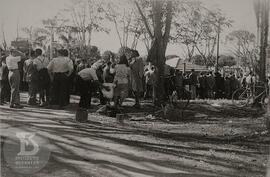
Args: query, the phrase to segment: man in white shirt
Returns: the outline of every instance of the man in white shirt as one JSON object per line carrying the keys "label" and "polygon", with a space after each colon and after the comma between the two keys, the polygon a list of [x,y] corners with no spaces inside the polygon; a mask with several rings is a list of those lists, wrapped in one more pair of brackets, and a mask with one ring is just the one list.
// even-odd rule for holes
{"label": "man in white shirt", "polygon": [[78,80],[77,85],[80,96],[79,107],[86,109],[90,109],[91,105],[91,101],[92,93],[94,89],[94,84],[97,83],[98,83],[98,78],[96,73],[96,69],[93,67],[89,68],[86,68],[82,70],[78,73]]}
{"label": "man in white shirt", "polygon": [[58,52],[59,56],[55,58],[52,59],[47,67],[48,71],[53,75],[53,81],[52,86],[53,84],[53,90],[52,103],[60,106],[58,107],[61,108],[62,108],[67,105],[67,99],[66,99],[69,93],[68,81],[68,76],[70,76],[73,70],[73,62],[64,54],[66,54],[66,50],[64,49],[60,49]]}
{"label": "man in white shirt", "polygon": [[40,49],[36,49],[35,52],[37,57],[34,59],[34,63],[37,69],[39,77],[39,81],[38,81],[40,100],[40,106],[44,106],[48,104],[49,104],[49,99],[50,93],[49,95],[50,87],[50,78],[47,67],[49,63],[49,62],[48,58],[47,58],[42,55],[42,50]]}
{"label": "man in white shirt", "polygon": [[8,76],[9,82],[11,89],[10,108],[22,108],[22,106],[20,104],[20,93],[19,89],[20,83],[20,74],[18,66],[18,62],[20,62],[23,56],[24,57],[25,56],[23,53],[18,51],[13,48],[10,49],[10,54],[6,59],[6,63],[9,70],[9,74]]}
{"label": "man in white shirt", "polygon": [[91,68],[86,68],[82,70],[78,73],[78,77],[77,84],[80,95],[80,98],[79,107],[86,109],[90,109],[91,105],[91,100],[92,94],[96,89],[98,85],[100,88],[104,88],[106,90],[110,89],[108,88],[107,87],[102,85],[103,84],[99,82],[98,77],[96,72],[98,68],[100,65],[98,66],[94,64]]}

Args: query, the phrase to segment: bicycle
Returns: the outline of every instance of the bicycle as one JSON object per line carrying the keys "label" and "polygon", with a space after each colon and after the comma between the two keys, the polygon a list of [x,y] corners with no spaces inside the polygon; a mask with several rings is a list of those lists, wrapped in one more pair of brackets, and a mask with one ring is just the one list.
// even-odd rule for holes
{"label": "bicycle", "polygon": [[269,101],[268,98],[269,90],[268,86],[264,83],[261,82],[257,82],[251,86],[244,88],[240,88],[233,92],[232,97],[232,102],[235,106],[240,107],[242,107],[254,104],[255,102],[262,106],[265,109]]}

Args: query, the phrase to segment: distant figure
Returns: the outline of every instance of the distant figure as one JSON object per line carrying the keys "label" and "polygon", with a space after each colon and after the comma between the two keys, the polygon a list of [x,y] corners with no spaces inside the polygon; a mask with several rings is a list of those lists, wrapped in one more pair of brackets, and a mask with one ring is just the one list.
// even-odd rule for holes
{"label": "distant figure", "polygon": [[220,73],[218,72],[216,73],[215,74],[215,86],[216,84],[215,97],[217,99],[219,99],[223,97],[224,87],[224,78],[222,78]]}
{"label": "distant figure", "polygon": [[154,102],[154,87],[156,83],[155,68],[156,67],[152,66],[149,68],[150,69],[146,71],[144,75],[145,77],[145,81],[146,87],[144,95],[144,99],[148,99],[146,98],[151,97],[153,100]]}
{"label": "distant figure", "polygon": [[199,95],[200,99],[205,99],[207,96],[207,90],[206,86],[207,88],[206,83],[207,85],[206,81],[206,77],[204,72],[201,72],[201,73],[198,79],[199,83]]}
{"label": "distant figure", "polygon": [[252,71],[246,76],[245,80],[246,84],[246,87],[251,88],[256,81],[256,79]]}
{"label": "distant figure", "polygon": [[231,73],[230,78],[230,82],[231,90],[231,94],[233,94],[233,92],[237,90],[240,86],[240,82],[239,84],[238,81],[233,73],[232,75]]}
{"label": "distant figure", "polygon": [[173,68],[168,65],[164,65],[164,86],[166,97],[166,99],[170,99],[168,100],[172,101],[172,96],[174,89],[175,91],[174,80],[174,72]]}
{"label": "distant figure", "polygon": [[231,83],[229,76],[225,76],[224,85],[225,94],[225,98],[230,99],[231,99],[232,94],[231,91],[231,85],[230,87]]}
{"label": "distant figure", "polygon": [[189,81],[191,93],[191,99],[196,99],[197,94],[196,89],[198,82],[198,78],[196,73],[194,69],[193,70],[192,68],[191,73],[189,76]]}
{"label": "distant figure", "polygon": [[176,69],[175,76],[175,85],[178,98],[179,99],[183,99],[184,89],[184,77],[181,71],[177,70]]}
{"label": "distant figure", "polygon": [[208,94],[207,92],[207,98],[212,99],[214,98],[214,93],[216,85],[215,84],[215,79],[212,73],[213,72],[209,72],[207,75],[206,79],[207,89]]}

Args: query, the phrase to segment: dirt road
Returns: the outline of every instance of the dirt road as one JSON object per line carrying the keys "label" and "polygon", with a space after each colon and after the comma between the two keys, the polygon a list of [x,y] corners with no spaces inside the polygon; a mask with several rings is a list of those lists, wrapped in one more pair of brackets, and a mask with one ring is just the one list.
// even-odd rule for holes
{"label": "dirt road", "polygon": [[[1,131],[1,148],[14,132],[23,131],[34,132],[45,139],[49,139],[50,158],[46,166],[30,177],[49,177],[53,176],[62,177],[113,177],[168,176],[191,177],[218,176],[227,177],[238,176],[257,177],[266,175],[266,168],[269,151],[269,135],[265,134],[263,120],[258,114],[244,110],[236,111],[232,108],[217,107],[209,105],[193,103],[190,108],[199,111],[200,115],[194,120],[179,122],[170,122],[158,120],[127,121],[123,124],[117,123],[115,119],[98,115],[94,113],[89,113],[89,121],[85,123],[78,123],[74,121],[74,110],[53,110],[27,107],[20,110],[12,110],[5,106],[0,107]],[[16,173],[9,168],[3,157],[3,150],[1,152],[2,177],[14,177],[29,176]]]}

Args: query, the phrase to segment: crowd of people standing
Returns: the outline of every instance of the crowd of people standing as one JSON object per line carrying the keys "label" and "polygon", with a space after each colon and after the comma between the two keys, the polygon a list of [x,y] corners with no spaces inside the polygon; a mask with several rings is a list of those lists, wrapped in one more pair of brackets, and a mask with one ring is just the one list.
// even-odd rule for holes
{"label": "crowd of people standing", "polygon": [[[101,59],[93,63],[88,63],[86,59],[81,59],[78,63],[69,58],[69,51],[65,49],[58,50],[58,56],[50,60],[44,56],[40,48],[30,52],[27,56],[17,50],[11,48],[8,56],[2,56],[0,68],[0,80],[1,84],[0,93],[0,104],[4,104],[5,102],[9,102],[11,108],[22,108],[20,101],[20,87],[21,79],[27,83],[28,87],[28,96],[27,105],[34,105],[44,106],[57,105],[61,110],[70,103],[70,94],[78,94],[80,97],[79,107],[86,109],[91,108],[91,97],[95,94],[99,95],[101,104],[109,104],[112,100],[116,107],[121,106],[125,99],[130,96],[135,98],[134,108],[140,108],[140,100],[142,96],[145,99],[151,98],[155,103],[156,95],[156,90],[158,79],[156,67],[150,63],[145,64],[138,52],[134,50],[132,56],[128,57],[125,55],[118,56],[117,62],[109,60]],[[239,88],[255,82],[255,77],[252,72],[242,77],[237,77],[232,73],[223,77],[220,73],[206,72],[200,72],[193,70],[190,72],[185,73],[165,65],[164,72],[164,87],[167,100],[171,99],[172,95],[176,95],[178,99],[221,99],[219,98],[231,99],[233,92]],[[19,63],[23,63],[21,72]],[[110,93],[111,96],[107,96],[106,92]]]}
{"label": "crowd of people standing", "polygon": [[[0,93],[0,104],[10,103],[10,108],[22,108],[20,97],[20,88],[21,80],[27,83],[28,93],[27,105],[38,105],[42,107],[46,106],[57,105],[61,109],[68,105],[70,101],[70,94],[77,94],[81,96],[79,106],[88,110],[91,106],[91,99],[93,94],[98,93],[100,99],[100,103],[103,105],[111,101],[103,96],[102,90],[109,91],[111,88],[113,91],[113,100],[116,106],[121,105],[125,98],[129,96],[130,87],[135,98],[135,107],[140,108],[140,97],[143,90],[144,65],[142,60],[139,56],[139,54],[136,50],[131,58],[127,58],[125,55],[119,56],[119,62],[115,63],[101,59],[90,65],[85,58],[78,63],[70,59],[68,50],[64,49],[58,50],[57,57],[50,60],[44,56],[41,49],[36,49],[35,51],[31,51],[27,56],[21,52],[13,48],[8,51],[8,56],[1,56],[0,75],[1,86]],[[103,83],[112,83],[114,86],[110,88]],[[20,68],[22,65],[22,71]]]}

